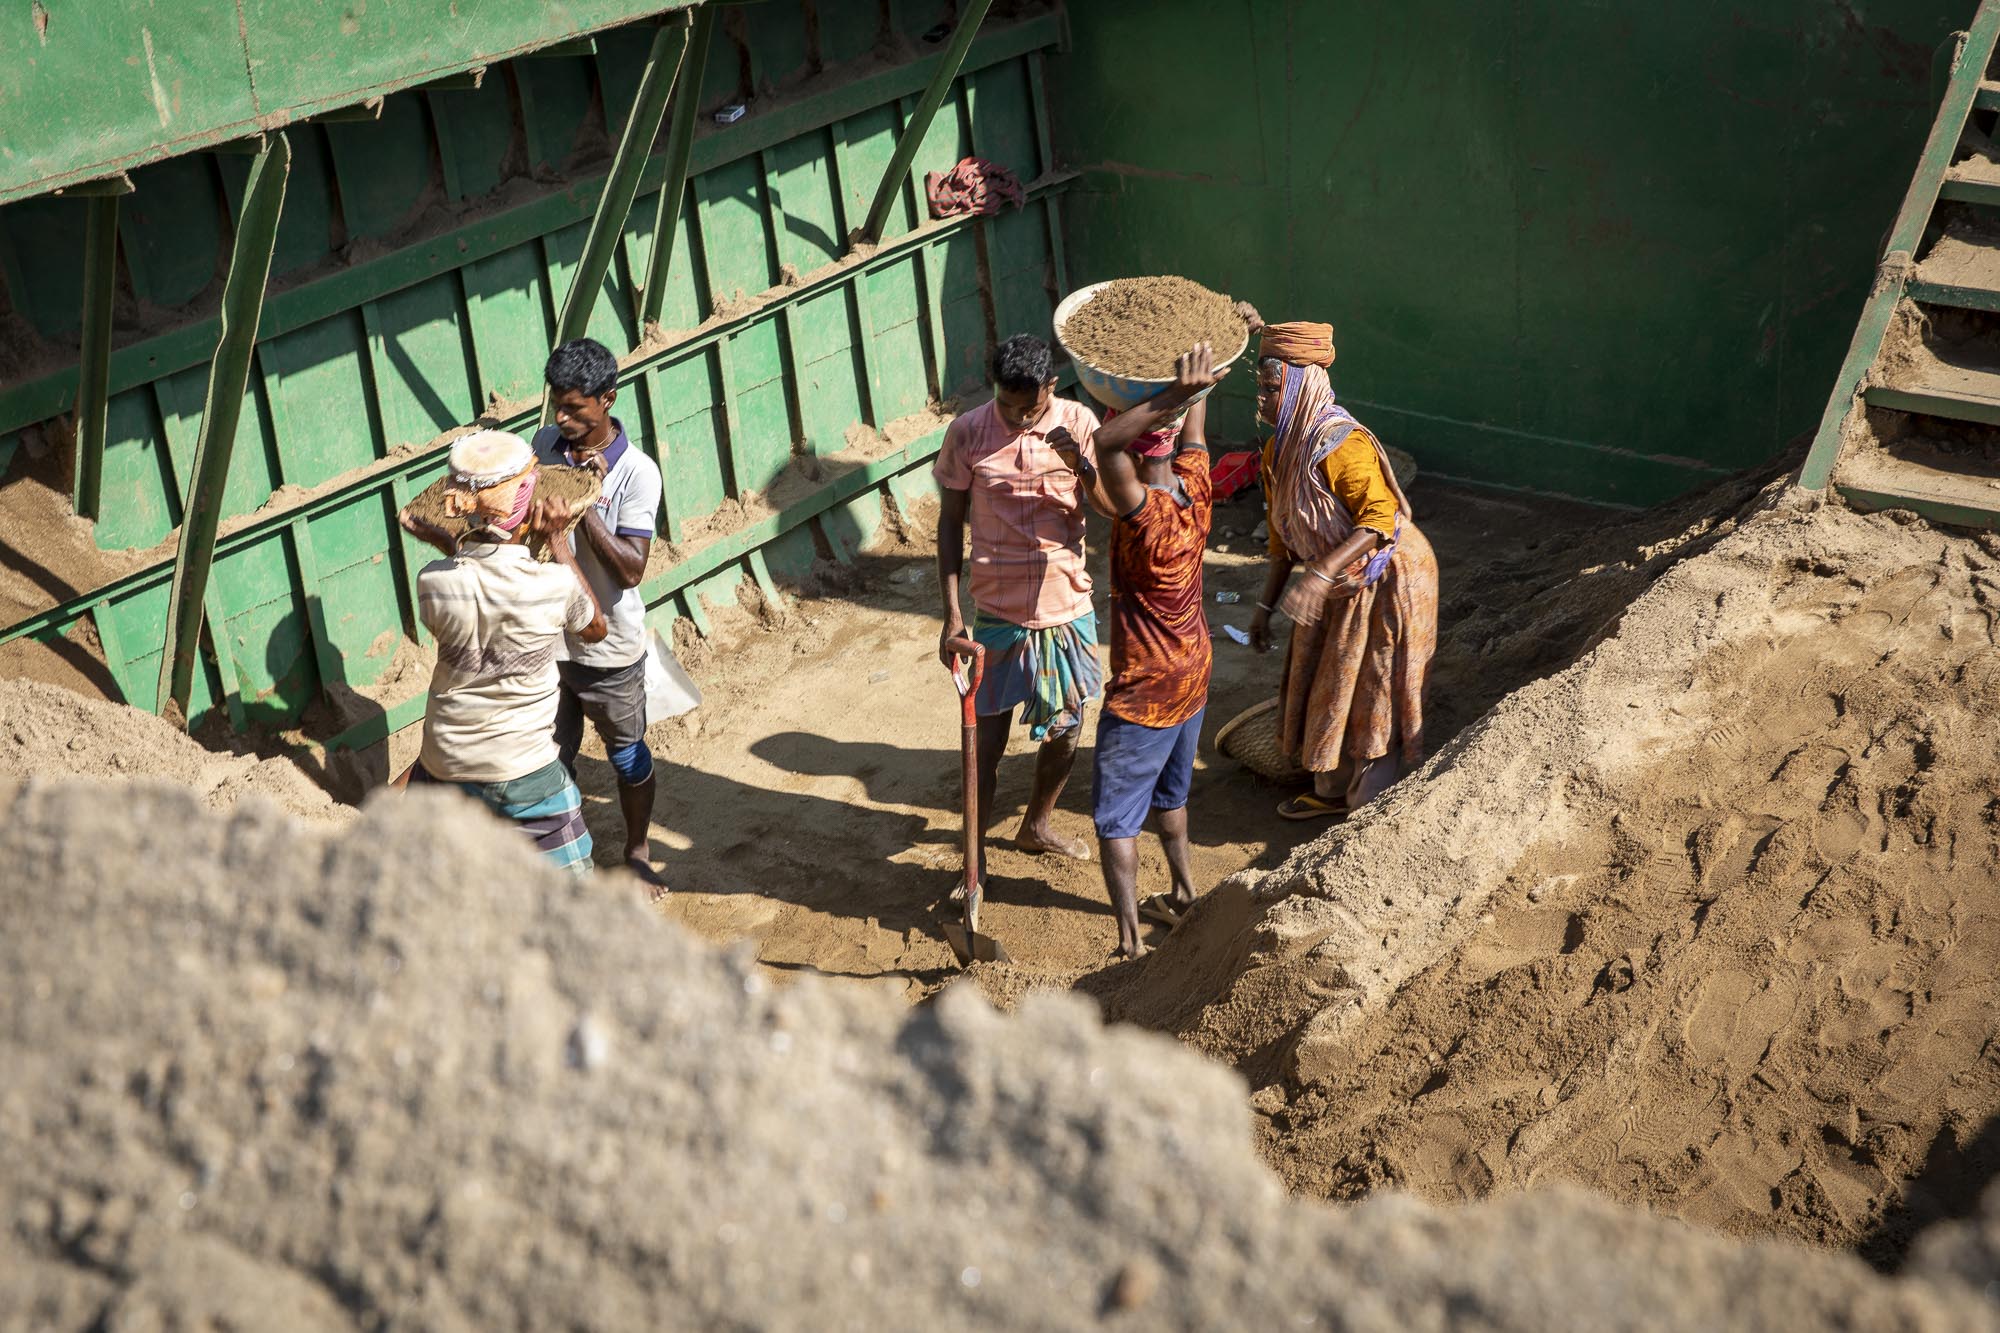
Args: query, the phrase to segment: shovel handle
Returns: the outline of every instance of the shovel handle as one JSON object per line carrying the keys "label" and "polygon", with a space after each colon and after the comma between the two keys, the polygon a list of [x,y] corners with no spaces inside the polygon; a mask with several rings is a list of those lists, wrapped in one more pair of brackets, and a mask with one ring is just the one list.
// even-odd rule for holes
{"label": "shovel handle", "polygon": [[974,639],[961,636],[946,640],[943,646],[951,651],[959,658],[969,658],[971,662],[969,675],[963,662],[955,660],[949,670],[962,701],[962,725],[976,726],[975,697],[983,681],[985,648]]}

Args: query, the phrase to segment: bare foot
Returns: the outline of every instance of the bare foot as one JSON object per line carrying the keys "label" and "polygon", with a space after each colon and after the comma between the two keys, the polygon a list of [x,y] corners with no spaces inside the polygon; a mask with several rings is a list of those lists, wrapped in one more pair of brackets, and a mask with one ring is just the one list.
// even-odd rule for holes
{"label": "bare foot", "polygon": [[1087,862],[1093,858],[1088,844],[1079,840],[1067,839],[1049,829],[1034,831],[1023,828],[1015,835],[1015,844],[1018,849],[1032,854],[1051,854]]}
{"label": "bare foot", "polygon": [[1145,956],[1149,951],[1146,945],[1142,942],[1135,941],[1130,947],[1121,945],[1113,949],[1113,958],[1129,961],[1134,961]]}
{"label": "bare foot", "polygon": [[634,852],[627,855],[624,863],[626,868],[649,888],[651,900],[656,903],[668,896],[669,889],[663,876],[652,866],[643,853]]}

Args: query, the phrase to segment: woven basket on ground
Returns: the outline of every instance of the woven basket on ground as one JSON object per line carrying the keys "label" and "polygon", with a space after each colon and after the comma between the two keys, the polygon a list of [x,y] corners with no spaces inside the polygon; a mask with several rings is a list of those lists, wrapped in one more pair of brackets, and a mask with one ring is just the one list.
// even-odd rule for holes
{"label": "woven basket on ground", "polygon": [[[535,499],[555,499],[570,505],[572,514],[567,530],[572,531],[586,511],[601,495],[601,479],[594,469],[540,463]],[[409,508],[413,516],[436,526],[454,537],[462,536],[468,525],[467,517],[446,515],[443,497],[449,480],[448,475],[437,480],[411,501]],[[527,545],[537,560],[546,561],[551,558],[545,542],[538,536],[530,534]]]}
{"label": "woven basket on ground", "polygon": [[1215,734],[1213,745],[1216,751],[1234,759],[1252,771],[1270,780],[1281,782],[1298,781],[1306,776],[1306,771],[1284,753],[1279,740],[1279,699],[1272,698],[1245,711],[1228,722]]}

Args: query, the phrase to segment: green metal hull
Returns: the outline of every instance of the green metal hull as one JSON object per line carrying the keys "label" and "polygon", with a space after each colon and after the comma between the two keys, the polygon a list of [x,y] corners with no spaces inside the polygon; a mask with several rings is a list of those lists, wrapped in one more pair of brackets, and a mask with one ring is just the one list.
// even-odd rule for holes
{"label": "green metal hull", "polygon": [[[1051,94],[1067,160],[1085,176],[1070,208],[1073,280],[1176,271],[1256,302],[1267,318],[1325,319],[1336,327],[1335,389],[1357,413],[1434,475],[1641,506],[1770,457],[1814,426],[1868,286],[1868,276],[1937,104],[1934,62],[1949,33],[1972,18],[1969,0],[1888,0],[1861,9],[1831,0],[1656,5],[1480,4],[1441,0],[1382,6],[1263,0],[1223,7],[1167,1],[1072,5],[1073,51],[1051,69]],[[1244,385],[1225,393],[1224,429],[1249,430]]]}
{"label": "green metal hull", "polygon": [[[913,41],[901,61],[864,60],[880,41],[874,3],[819,0],[820,50],[809,54],[799,5],[763,5],[755,25],[717,24],[656,337],[646,340],[638,318],[666,162],[666,135],[645,167],[585,328],[629,359],[618,414],[667,479],[661,536],[680,558],[644,589],[661,629],[681,615],[706,625],[703,600],[732,602],[738,581],[806,572],[816,558],[849,559],[882,522],[884,497],[922,495],[939,432],[853,460],[849,437],[856,425],[885,428],[980,380],[985,351],[1000,332],[1044,327],[1062,286],[1057,196],[1041,70],[1061,31],[1053,13],[984,27],[892,196],[882,244],[864,259],[831,268],[860,226],[943,52]],[[379,120],[293,126],[293,167],[208,589],[205,667],[192,682],[191,722],[222,708],[234,725],[290,726],[328,689],[373,687],[417,625],[410,590],[428,552],[395,530],[396,508],[443,471],[441,434],[487,413],[512,430],[536,425],[541,368],[584,246],[608,161],[588,158],[594,108],[611,108],[598,144],[614,141],[653,40],[650,24],[598,34],[593,52],[525,60],[488,74],[483,88],[391,95]],[[157,316],[143,333],[125,323],[112,353],[97,542],[107,548],[151,548],[176,532],[189,493],[227,224],[245,169],[241,155],[197,153],[137,170],[117,224],[132,296]],[[84,200],[45,197],[0,209],[0,253],[16,318],[56,353],[75,346]],[[170,549],[141,571],[4,628],[0,637],[63,635],[88,614],[127,701],[156,708],[172,576]],[[996,219],[927,220],[921,178],[974,152],[1007,164],[1032,185],[1028,207]],[[58,357],[44,368],[0,380],[0,440],[74,407],[78,370]],[[421,696],[365,717],[344,740],[358,745],[421,714]],[[756,91],[749,116],[720,129],[704,113]],[[568,178],[553,187],[520,178],[524,159]],[[755,499],[774,512],[730,523],[738,502]],[[935,15],[905,15],[919,33]]]}

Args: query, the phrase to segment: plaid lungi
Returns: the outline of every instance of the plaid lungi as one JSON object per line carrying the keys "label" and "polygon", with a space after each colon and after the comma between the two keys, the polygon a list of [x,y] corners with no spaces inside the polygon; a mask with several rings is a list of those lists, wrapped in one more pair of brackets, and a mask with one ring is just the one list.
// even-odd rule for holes
{"label": "plaid lungi", "polygon": [[560,867],[581,875],[591,868],[593,842],[582,817],[580,792],[563,763],[556,761],[524,777],[494,783],[450,782],[434,777],[419,763],[412,773],[410,782],[455,786],[491,809],[494,813],[519,825],[534,842],[537,849]]}
{"label": "plaid lungi", "polygon": [[974,617],[973,636],[986,650],[983,679],[974,708],[982,717],[1002,713],[1022,704],[1021,720],[1036,741],[1066,734],[1080,725],[1086,703],[1101,692],[1102,669],[1098,658],[1094,611],[1059,626],[1032,630],[981,612]]}

